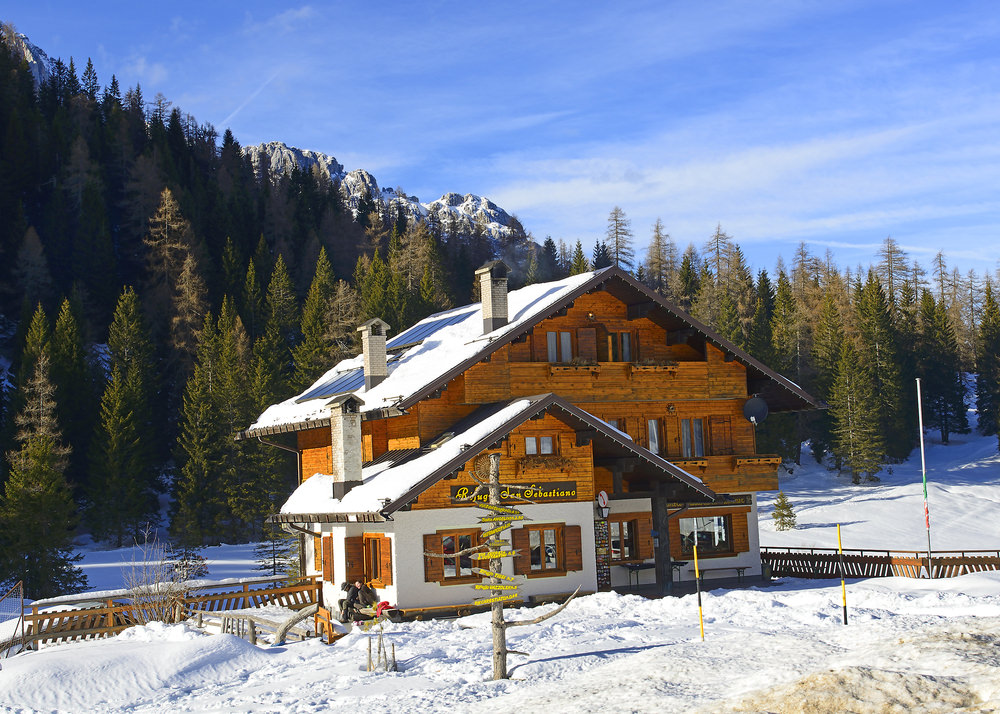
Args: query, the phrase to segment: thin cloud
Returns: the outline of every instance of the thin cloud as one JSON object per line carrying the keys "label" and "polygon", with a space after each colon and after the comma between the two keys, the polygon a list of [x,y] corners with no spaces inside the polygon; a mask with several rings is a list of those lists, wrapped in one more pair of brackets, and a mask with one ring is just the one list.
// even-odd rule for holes
{"label": "thin cloud", "polygon": [[268,86],[275,79],[282,73],[281,69],[277,70],[255,90],[234,110],[221,122],[220,126],[225,127],[229,126],[234,118]]}

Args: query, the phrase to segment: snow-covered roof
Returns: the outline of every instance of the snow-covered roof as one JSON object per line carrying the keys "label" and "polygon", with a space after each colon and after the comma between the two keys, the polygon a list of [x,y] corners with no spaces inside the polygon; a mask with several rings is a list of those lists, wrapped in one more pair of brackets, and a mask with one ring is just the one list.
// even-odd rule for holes
{"label": "snow-covered roof", "polygon": [[[715,494],[698,478],[636,444],[626,435],[595,416],[550,393],[482,407],[449,429],[449,438],[435,440],[436,447],[401,452],[397,461],[391,459],[393,452],[362,469],[362,483],[352,489],[341,499],[334,498],[334,477],[327,474],[316,474],[306,479],[293,493],[282,507],[278,516],[270,519],[303,521],[316,520],[378,520],[404,506],[424,490],[506,436],[515,428],[537,414],[549,410],[557,410],[559,416],[601,438],[600,450],[640,458],[650,472],[679,483],[683,491],[694,497],[714,499]],[[285,516],[312,514],[338,514],[336,518],[281,518]]]}
{"label": "snow-covered roof", "polygon": [[431,315],[387,341],[389,377],[368,391],[364,388],[363,355],[341,361],[302,393],[268,408],[247,431],[248,436],[269,431],[276,427],[295,425],[304,428],[314,421],[318,427],[329,414],[327,404],[331,396],[351,392],[363,400],[365,411],[391,407],[422,391],[438,380],[441,375],[475,356],[491,344],[544,318],[564,303],[569,295],[603,271],[595,271],[552,282],[531,285],[508,293],[509,323],[484,335],[481,304],[477,303]]}
{"label": "snow-covered roof", "polygon": [[820,408],[824,406],[791,381],[775,372],[616,267],[609,267],[556,281],[531,285],[508,293],[509,323],[484,335],[481,302],[431,315],[388,341],[388,377],[370,389],[364,387],[363,355],[341,361],[301,394],[269,407],[240,437],[248,437],[323,426],[329,423],[329,400],[336,395],[351,393],[363,401],[366,413],[395,408],[405,409],[443,386],[462,371],[566,306],[580,295],[603,284],[623,298],[643,306],[658,306],[677,327],[691,328],[748,367],[748,392],[765,396],[772,411]]}

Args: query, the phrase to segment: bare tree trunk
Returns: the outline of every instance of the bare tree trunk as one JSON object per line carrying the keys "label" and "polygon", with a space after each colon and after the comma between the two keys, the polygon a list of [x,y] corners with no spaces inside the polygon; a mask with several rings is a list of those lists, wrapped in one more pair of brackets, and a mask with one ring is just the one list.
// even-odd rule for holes
{"label": "bare tree trunk", "polygon": [[[503,612],[503,600],[491,604],[491,618],[493,642],[493,680],[508,679],[507,664],[506,627]],[[488,502],[492,505],[501,507],[499,470],[500,454],[490,454],[490,469]],[[502,569],[502,558],[491,558],[490,563],[490,572],[495,573],[500,573]],[[501,579],[494,575],[491,579],[491,584],[496,585],[501,584]],[[499,589],[491,591],[493,597],[498,597],[503,593]]]}

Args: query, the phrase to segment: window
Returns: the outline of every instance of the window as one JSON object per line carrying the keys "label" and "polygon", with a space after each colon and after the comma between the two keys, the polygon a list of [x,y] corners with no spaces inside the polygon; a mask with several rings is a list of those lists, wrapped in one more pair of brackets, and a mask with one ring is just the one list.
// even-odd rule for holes
{"label": "window", "polygon": [[705,455],[704,448],[704,430],[703,419],[681,419],[681,428],[682,456],[687,458],[702,457]]}
{"label": "window", "polygon": [[683,555],[693,555],[694,544],[697,542],[699,556],[718,554],[726,554],[734,552],[732,536],[731,516],[708,516],[707,517],[681,518],[679,522],[682,550]]}
{"label": "window", "polygon": [[362,575],[365,581],[372,583],[373,587],[385,587],[392,584],[391,542],[389,537],[381,534],[364,534],[361,546],[362,573],[356,572],[356,562],[352,553],[353,547],[350,542],[354,539],[346,539],[348,580]]}
{"label": "window", "polygon": [[608,337],[609,345],[609,359],[613,362],[632,362],[632,334],[629,332],[611,332]]}
{"label": "window", "polygon": [[[480,531],[476,529],[465,531],[449,531],[441,532],[441,552],[446,555],[460,552],[479,544],[480,540]],[[456,557],[443,558],[443,577],[447,579],[474,576],[472,569],[474,565],[470,553]]]}
{"label": "window", "polygon": [[513,565],[515,574],[531,577],[560,577],[571,571],[581,571],[583,567],[582,528],[578,525],[568,525],[560,523],[534,524],[520,528],[516,528],[511,531],[511,542],[516,553]]}
{"label": "window", "polygon": [[647,422],[648,446],[649,451],[655,454],[659,454],[661,441],[660,436],[660,427],[658,419],[649,419]]}
{"label": "window", "polygon": [[553,436],[542,436],[538,437],[525,437],[525,455],[551,455],[555,453],[555,440]]}
{"label": "window", "polygon": [[567,331],[556,332],[552,331],[546,333],[547,339],[547,343],[548,361],[554,363],[567,363],[571,362],[573,358],[572,349],[572,333]]}
{"label": "window", "polygon": [[560,552],[561,528],[554,526],[536,528],[528,526],[528,543],[530,555],[530,568],[531,572],[562,570]]}
{"label": "window", "polygon": [[611,517],[608,522],[610,539],[611,561],[630,561],[638,558],[637,539],[637,522],[633,520],[615,520]]}

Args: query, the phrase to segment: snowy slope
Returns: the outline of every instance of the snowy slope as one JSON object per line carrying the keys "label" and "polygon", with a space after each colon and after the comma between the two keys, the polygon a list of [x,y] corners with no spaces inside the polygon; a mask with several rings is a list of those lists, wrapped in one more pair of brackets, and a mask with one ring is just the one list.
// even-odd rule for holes
{"label": "snowy slope", "polygon": [[[771,516],[775,492],[759,496],[761,545],[780,547],[837,547],[836,523],[841,523],[843,547],[849,549],[927,550],[927,538],[923,510],[923,493],[919,450],[915,450],[908,461],[882,470],[879,482],[852,485],[849,476],[839,476],[816,464],[809,454],[803,454],[803,467],[794,469],[792,474],[780,473],[780,486],[793,505],[798,526],[794,531],[775,532]],[[982,437],[975,433],[954,435],[947,446],[941,444],[937,432],[927,432],[925,442],[932,549],[936,550],[1000,549],[1000,455],[996,436]],[[970,422],[975,427],[975,412],[969,412]]]}
{"label": "snowy slope", "polygon": [[[0,680],[0,709],[79,712],[238,711],[547,712],[773,712],[1000,711],[1000,572],[935,581],[896,578],[848,582],[849,625],[842,625],[839,582],[787,580],[773,587],[704,593],[705,641],[699,641],[696,596],[648,601],[635,596],[606,593],[580,598],[547,623],[511,630],[509,646],[527,655],[510,655],[511,681],[490,681],[490,638],[485,617],[390,625],[385,633],[396,649],[400,672],[371,674],[364,670],[370,635],[356,630],[330,648],[312,640],[275,648],[251,646],[228,635],[200,635],[182,626],[136,628],[113,640],[58,646],[4,660]],[[877,484],[857,486],[815,466],[798,469],[781,484],[796,508],[800,529],[777,534],[766,511],[760,520],[765,545],[835,545],[835,523],[844,523],[845,548],[920,549],[925,546],[918,452]],[[1000,547],[1000,470],[995,439],[968,435],[928,449],[931,512],[936,548]],[[210,554],[232,562],[250,554],[226,546]],[[108,573],[113,551],[100,554]],[[89,570],[97,553],[88,553],[84,564]],[[508,611],[509,619],[526,613]]]}

